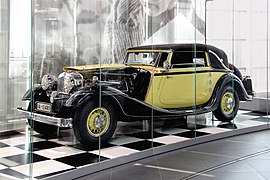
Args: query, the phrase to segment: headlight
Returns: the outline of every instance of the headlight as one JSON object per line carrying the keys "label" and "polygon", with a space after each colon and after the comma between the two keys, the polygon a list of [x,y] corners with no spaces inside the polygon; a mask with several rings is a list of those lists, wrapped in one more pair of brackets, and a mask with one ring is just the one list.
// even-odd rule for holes
{"label": "headlight", "polygon": [[82,75],[77,72],[62,72],[58,77],[58,91],[61,91],[66,93],[70,93],[74,87],[81,87],[83,84],[83,79]]}
{"label": "headlight", "polygon": [[68,93],[72,90],[75,85],[75,80],[73,76],[71,74],[67,73],[66,72],[64,79],[64,92]]}
{"label": "headlight", "polygon": [[51,75],[47,74],[43,76],[41,81],[41,85],[43,90],[47,90],[48,88],[52,88],[54,79]]}

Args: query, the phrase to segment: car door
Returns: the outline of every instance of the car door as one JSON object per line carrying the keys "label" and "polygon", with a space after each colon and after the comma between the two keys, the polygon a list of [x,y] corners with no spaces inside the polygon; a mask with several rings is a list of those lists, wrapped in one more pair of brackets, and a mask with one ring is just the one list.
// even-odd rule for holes
{"label": "car door", "polygon": [[153,83],[154,89],[153,96],[154,94],[153,104],[159,107],[166,108],[178,108],[189,107],[202,104],[206,102],[210,99],[211,93],[211,75],[210,68],[207,63],[206,58],[206,52],[197,52],[196,54],[193,52],[174,52],[171,58],[171,67],[168,71],[161,73],[155,74],[153,78]]}

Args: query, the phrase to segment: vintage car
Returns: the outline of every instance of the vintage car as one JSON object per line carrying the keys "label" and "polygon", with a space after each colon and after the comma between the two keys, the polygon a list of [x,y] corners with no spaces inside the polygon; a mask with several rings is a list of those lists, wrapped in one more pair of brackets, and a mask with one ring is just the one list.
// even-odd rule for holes
{"label": "vintage car", "polygon": [[76,137],[82,144],[87,145],[100,142],[105,142],[111,138],[115,132],[118,121],[123,121],[162,120],[167,121],[181,117],[191,115],[212,112],[217,119],[223,122],[228,122],[234,119],[237,113],[239,106],[239,101],[250,101],[253,93],[251,85],[245,87],[243,82],[251,79],[243,77],[238,69],[234,66],[228,63],[227,57],[224,51],[213,46],[200,44],[164,44],[162,45],[157,45],[133,47],[128,49],[126,58],[122,64],[96,65],[68,67],[64,67],[64,71],[56,78],[48,74],[43,76],[40,84],[34,86],[33,89],[27,91],[22,100],[30,103],[26,108],[19,107],[18,110],[26,116],[30,125],[36,131],[43,134],[48,134],[55,133],[61,127],[72,127]]}

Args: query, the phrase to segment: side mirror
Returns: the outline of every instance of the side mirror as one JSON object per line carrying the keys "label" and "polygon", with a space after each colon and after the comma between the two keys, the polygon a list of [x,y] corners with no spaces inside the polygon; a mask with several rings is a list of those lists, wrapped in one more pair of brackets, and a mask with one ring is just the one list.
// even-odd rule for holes
{"label": "side mirror", "polygon": [[171,65],[169,61],[167,60],[163,62],[163,68],[164,68],[168,71],[170,69]]}

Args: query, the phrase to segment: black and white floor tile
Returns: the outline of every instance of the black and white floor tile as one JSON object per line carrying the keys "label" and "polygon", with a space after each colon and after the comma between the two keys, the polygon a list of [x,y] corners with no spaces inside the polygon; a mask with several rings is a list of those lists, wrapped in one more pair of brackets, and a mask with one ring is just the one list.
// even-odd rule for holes
{"label": "black and white floor tile", "polygon": [[154,133],[149,133],[142,128],[142,123],[118,123],[117,131],[113,138],[107,143],[103,144],[99,152],[98,147],[86,148],[77,141],[71,129],[62,131],[59,137],[55,136],[47,137],[32,131],[28,131],[28,127],[25,132],[18,132],[17,134],[5,136],[1,134],[0,141],[0,177],[12,179],[40,179],[60,173],[76,169],[88,165],[124,156],[143,151],[153,147],[164,146],[175,143],[189,140],[193,138],[231,131],[238,128],[244,128],[266,124],[268,122],[268,118],[265,114],[261,114],[248,111],[239,111],[234,123],[221,123],[220,121],[208,119],[200,121],[196,121],[196,127],[192,118],[188,120],[188,124],[179,124],[176,122],[167,124],[159,123],[154,125]]}

